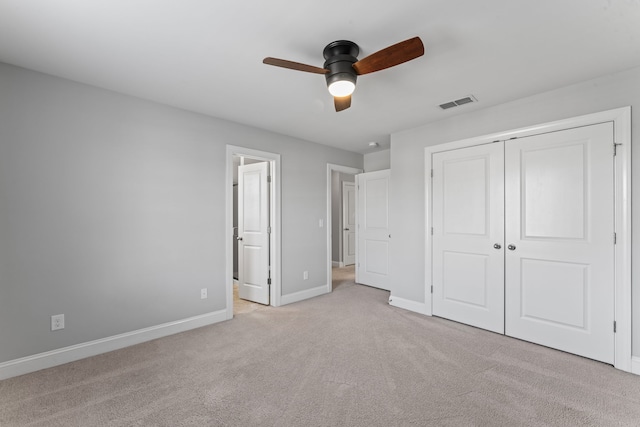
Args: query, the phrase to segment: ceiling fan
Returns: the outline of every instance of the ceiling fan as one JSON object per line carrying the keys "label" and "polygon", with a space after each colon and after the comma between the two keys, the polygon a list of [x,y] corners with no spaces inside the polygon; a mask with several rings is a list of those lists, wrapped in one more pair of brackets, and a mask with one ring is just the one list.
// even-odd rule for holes
{"label": "ceiling fan", "polygon": [[357,76],[370,73],[392,67],[417,58],[424,54],[424,47],[420,37],[414,37],[378,51],[358,61],[359,47],[354,42],[343,40],[334,41],[326,46],[323,51],[325,62],[323,68],[313,66],[291,61],[276,58],[268,57],[263,60],[264,64],[276,66],[301,71],[325,75],[329,92],[334,96],[335,109],[339,112],[350,107],[351,103],[351,95],[355,89]]}

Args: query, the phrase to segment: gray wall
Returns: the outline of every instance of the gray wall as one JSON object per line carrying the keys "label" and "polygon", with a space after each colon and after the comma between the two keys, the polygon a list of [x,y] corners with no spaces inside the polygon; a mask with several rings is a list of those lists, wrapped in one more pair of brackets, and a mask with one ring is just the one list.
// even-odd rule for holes
{"label": "gray wall", "polygon": [[[415,129],[392,134],[391,155],[391,164],[393,172],[391,178],[391,233],[394,237],[391,242],[391,278],[393,296],[424,303],[425,284],[424,263],[425,226],[424,147],[479,136],[626,106],[640,106],[640,68],[624,72],[533,96],[513,102],[459,115]],[[632,179],[633,214],[632,223],[633,233],[632,238],[633,266],[640,265],[640,218],[637,208],[640,198],[640,174],[634,173]],[[634,273],[632,281],[633,303],[633,355],[640,355],[640,278]],[[635,146],[640,136],[640,107],[632,110],[632,168],[640,167],[640,148]]]}
{"label": "gray wall", "polygon": [[332,190],[331,195],[332,201],[331,209],[332,207],[332,261],[337,262],[342,262],[343,260],[342,232],[343,228],[342,203],[342,182],[355,182],[355,175],[343,173],[336,171],[332,171]]}
{"label": "gray wall", "polygon": [[368,153],[364,155],[364,171],[369,172],[390,169],[391,165],[390,158],[390,148],[385,150],[377,151],[372,153]]}
{"label": "gray wall", "polygon": [[[327,163],[363,168],[363,156],[149,102],[0,63],[0,362],[225,309],[225,242],[225,169],[226,143],[282,154],[282,283],[283,295],[326,285],[326,231],[318,226],[318,219],[326,219],[326,177]],[[50,315],[65,313],[66,329],[50,332]],[[199,289],[207,286],[209,299],[200,300]],[[302,281],[302,270],[309,270],[309,280]]]}

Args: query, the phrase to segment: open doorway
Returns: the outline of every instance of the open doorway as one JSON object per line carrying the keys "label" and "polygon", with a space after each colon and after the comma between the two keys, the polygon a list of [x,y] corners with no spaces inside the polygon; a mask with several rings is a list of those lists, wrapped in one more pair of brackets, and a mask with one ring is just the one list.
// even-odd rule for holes
{"label": "open doorway", "polygon": [[271,175],[268,161],[234,154],[233,159],[233,249],[233,311],[235,315],[253,311],[263,305],[269,305],[270,259],[269,241],[270,237],[270,226],[269,201]]}
{"label": "open doorway", "polygon": [[328,293],[342,284],[354,282],[355,278],[355,220],[356,216],[355,189],[355,175],[362,172],[362,170],[328,163],[327,174],[327,260]]}
{"label": "open doorway", "polygon": [[234,314],[234,307],[244,312],[253,310],[253,304],[261,304],[275,306],[280,304],[280,178],[280,155],[241,147],[227,146],[226,170],[226,248],[227,318],[231,319]]}

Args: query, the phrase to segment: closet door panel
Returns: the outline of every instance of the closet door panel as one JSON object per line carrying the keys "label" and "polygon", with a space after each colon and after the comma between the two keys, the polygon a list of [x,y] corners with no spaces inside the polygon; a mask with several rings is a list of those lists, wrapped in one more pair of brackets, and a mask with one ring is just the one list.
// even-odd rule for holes
{"label": "closet door panel", "polygon": [[610,122],[508,141],[505,146],[505,197],[506,233],[505,306],[506,334],[515,337],[613,364],[614,335],[613,331],[614,311],[614,211],[613,128]]}
{"label": "closet door panel", "polygon": [[433,174],[433,293],[433,314],[439,316],[504,334],[504,249],[502,245],[504,236],[503,209],[504,190],[503,173],[503,142],[489,144],[438,153],[432,156]]}

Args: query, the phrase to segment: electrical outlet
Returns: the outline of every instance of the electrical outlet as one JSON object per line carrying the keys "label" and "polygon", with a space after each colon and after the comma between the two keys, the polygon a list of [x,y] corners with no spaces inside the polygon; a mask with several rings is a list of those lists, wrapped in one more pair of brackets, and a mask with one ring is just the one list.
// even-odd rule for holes
{"label": "electrical outlet", "polygon": [[201,291],[201,299],[207,299],[208,297],[207,288],[202,288]]}
{"label": "electrical outlet", "polygon": [[308,280],[309,276],[308,271],[304,271],[303,274],[303,280]]}
{"label": "electrical outlet", "polygon": [[51,318],[51,330],[53,331],[63,329],[65,328],[65,323],[64,314],[59,314],[57,315],[52,315]]}

